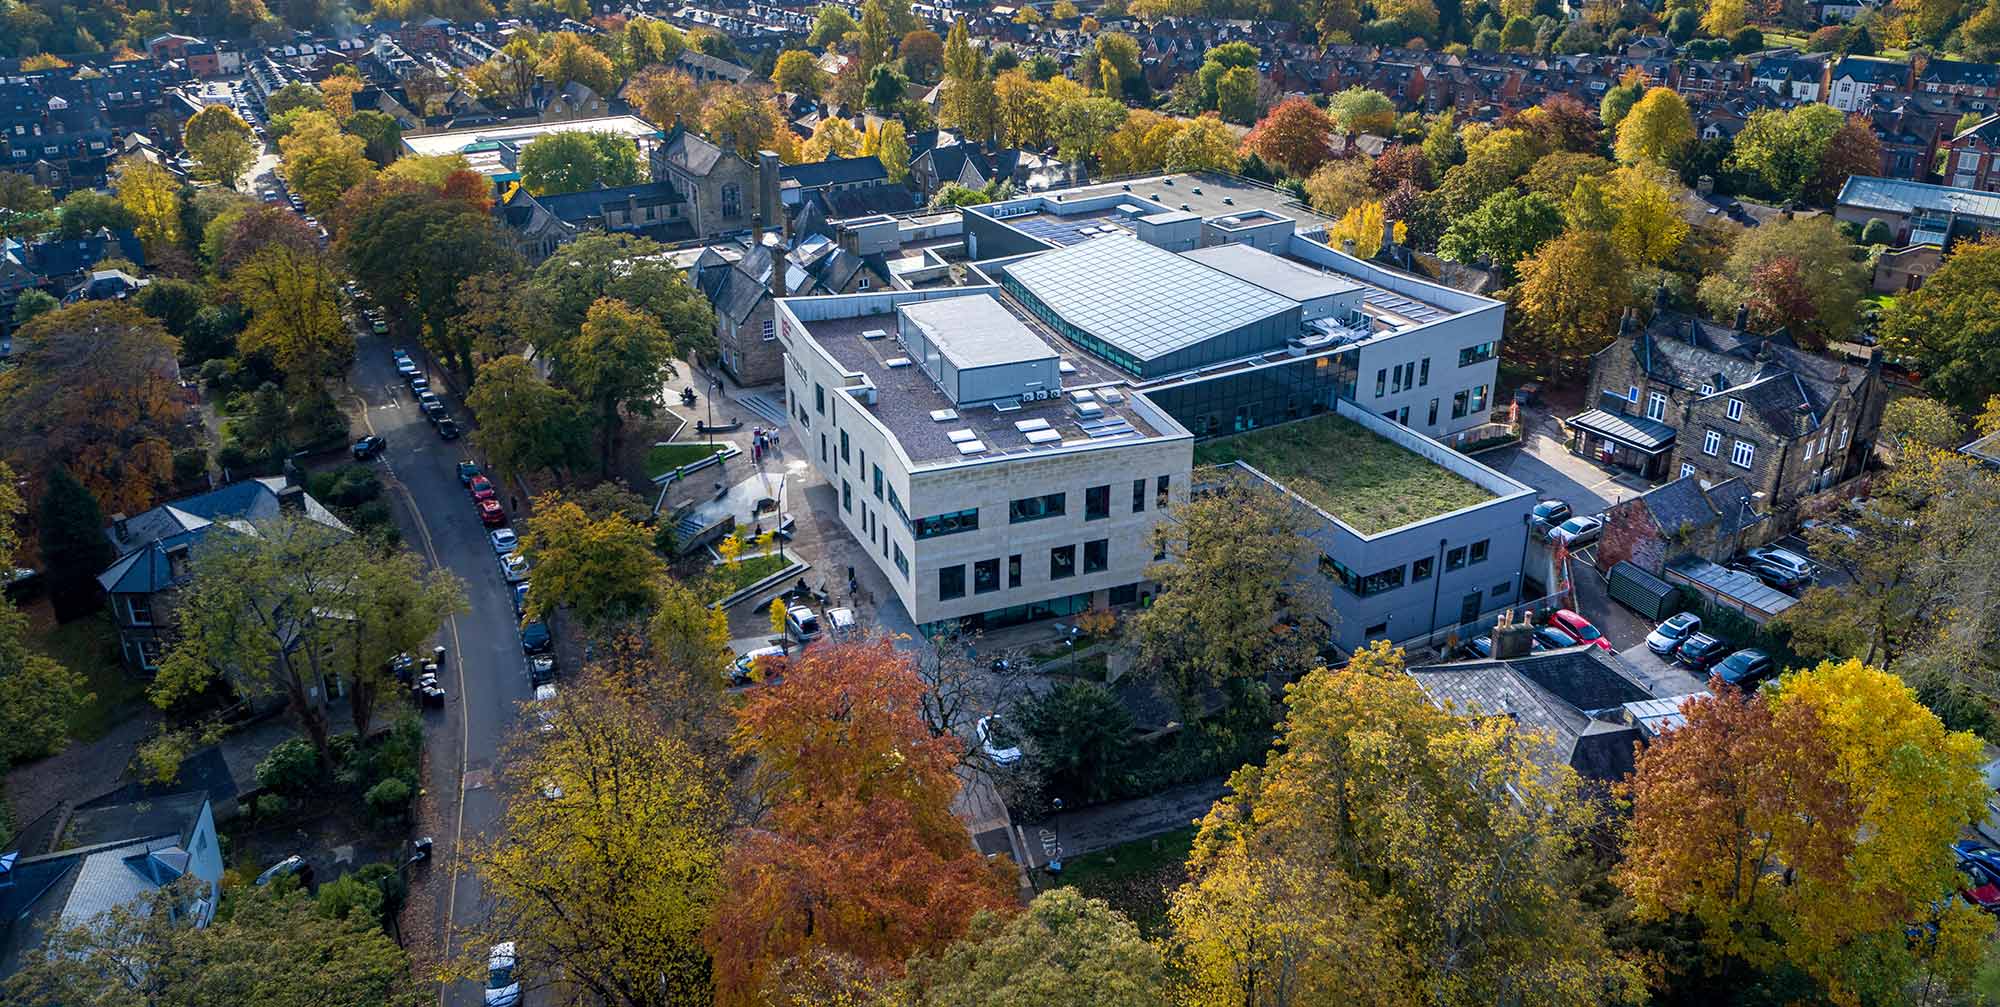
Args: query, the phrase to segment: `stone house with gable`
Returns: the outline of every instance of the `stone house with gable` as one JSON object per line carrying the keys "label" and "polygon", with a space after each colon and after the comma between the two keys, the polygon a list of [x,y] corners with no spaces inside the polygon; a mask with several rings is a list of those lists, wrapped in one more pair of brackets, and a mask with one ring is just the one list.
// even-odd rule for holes
{"label": "stone house with gable", "polygon": [[1740,477],[1704,486],[1697,477],[1689,476],[1661,485],[1612,506],[1605,515],[1605,527],[1595,555],[1596,566],[1604,572],[1626,560],[1659,577],[1670,562],[1688,554],[1721,564],[1750,542],[1746,540],[1769,516],[1759,509],[1759,500]]}
{"label": "stone house with gable", "polygon": [[1802,350],[1783,329],[1762,336],[1747,330],[1747,312],[1739,309],[1734,325],[1725,325],[1667,309],[1661,294],[1651,321],[1642,327],[1629,311],[1615,342],[1594,355],[1587,403],[1595,407],[1569,419],[1573,450],[1611,464],[1638,469],[1654,478],[1695,478],[1713,487],[1735,478],[1778,509],[1860,473],[1875,443],[1887,394],[1878,351],[1864,367]]}

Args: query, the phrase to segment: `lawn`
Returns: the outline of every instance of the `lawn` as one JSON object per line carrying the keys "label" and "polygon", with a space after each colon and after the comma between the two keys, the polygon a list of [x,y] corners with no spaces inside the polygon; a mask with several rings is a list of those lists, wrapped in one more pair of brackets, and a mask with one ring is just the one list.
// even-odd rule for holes
{"label": "lawn", "polygon": [[708,458],[722,449],[720,445],[671,443],[656,445],[649,450],[645,460],[645,469],[648,477],[656,479],[684,465]]}
{"label": "lawn", "polygon": [[1195,447],[1195,463],[1213,465],[1242,460],[1364,534],[1374,534],[1492,499],[1489,491],[1335,414],[1325,415],[1206,442]]}
{"label": "lawn", "polygon": [[143,701],[144,683],[128,672],[120,660],[116,630],[101,612],[57,627],[48,618],[37,618],[30,644],[41,653],[82,674],[94,700],[70,712],[68,722],[69,735],[77,741],[91,741],[103,736],[119,721],[130,715],[132,708]]}
{"label": "lawn", "polygon": [[793,561],[788,557],[776,552],[743,557],[734,568],[724,565],[715,566],[707,578],[707,597],[711,602],[718,601],[790,566]]}
{"label": "lawn", "polygon": [[1168,894],[1186,879],[1185,865],[1197,830],[1192,826],[1065,861],[1060,876],[1042,875],[1058,884],[1072,886],[1087,897],[1102,899],[1134,920],[1148,938],[1166,932]]}

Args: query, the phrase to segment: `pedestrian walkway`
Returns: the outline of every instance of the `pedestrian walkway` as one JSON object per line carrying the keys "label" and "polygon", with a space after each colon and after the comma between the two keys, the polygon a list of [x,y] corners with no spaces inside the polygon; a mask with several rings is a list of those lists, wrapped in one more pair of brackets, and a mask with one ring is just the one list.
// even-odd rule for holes
{"label": "pedestrian walkway", "polygon": [[759,392],[743,392],[732,396],[732,400],[775,426],[782,428],[787,425],[786,411],[782,399],[773,393]]}
{"label": "pedestrian walkway", "polygon": [[[1212,779],[1178,786],[1154,795],[1098,805],[1074,811],[1058,813],[1035,826],[1023,826],[1027,833],[1026,853],[1035,869],[1046,865],[1051,858],[1048,851],[1051,846],[1061,858],[1073,858],[1185,828],[1205,816],[1215,802],[1229,793],[1225,779]],[[1044,843],[1043,831],[1053,833],[1053,843]]]}

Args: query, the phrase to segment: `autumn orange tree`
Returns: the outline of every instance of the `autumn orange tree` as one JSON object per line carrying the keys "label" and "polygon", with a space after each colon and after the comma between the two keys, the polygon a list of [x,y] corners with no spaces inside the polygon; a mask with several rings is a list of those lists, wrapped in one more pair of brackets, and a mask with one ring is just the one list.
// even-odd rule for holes
{"label": "autumn orange tree", "polygon": [[880,639],[810,648],[788,662],[782,682],[754,691],[738,711],[735,751],[754,760],[753,790],[768,808],[761,821],[740,833],[723,869],[725,894],[708,935],[719,1004],[751,1004],[785,992],[772,986],[793,981],[799,965],[827,957],[855,961],[886,976],[897,974],[912,953],[937,951],[962,935],[972,915],[982,909],[1005,913],[1013,907],[1011,871],[1004,862],[990,863],[974,849],[949,806],[958,789],[955,740],[932,736],[923,723],[919,705],[923,685],[910,658]]}
{"label": "autumn orange tree", "polygon": [[1332,156],[1329,138],[1336,126],[1331,117],[1305,97],[1295,97],[1282,102],[1257,123],[1244,140],[1243,150],[1257,154],[1266,162],[1283,165],[1292,175],[1303,177]]}
{"label": "autumn orange tree", "polygon": [[0,375],[0,428],[8,432],[4,449],[17,470],[30,481],[29,496],[37,496],[48,471],[63,466],[96,497],[104,511],[136,514],[152,506],[171,481],[174,439],[185,435],[186,401],[177,383],[176,342],[156,321],[124,301],[88,301],[43,314],[18,330],[11,367]]}
{"label": "autumn orange tree", "polygon": [[[1933,975],[1962,978],[1972,971],[1992,922],[1971,907],[1945,898],[1959,884],[1949,843],[1984,809],[1980,743],[1973,735],[1948,731],[1897,677],[1850,660],[1790,674],[1776,687],[1748,698],[1716,681],[1712,695],[1687,702],[1684,723],[1641,752],[1629,789],[1634,809],[1624,863],[1615,876],[1645,919],[1683,914],[1701,923],[1704,946],[1723,964],[1740,961],[1758,969],[1790,964],[1820,983],[1828,1000],[1841,1004],[1881,1002],[1909,983]],[[1911,926],[1936,928],[1920,941],[1907,938]]]}

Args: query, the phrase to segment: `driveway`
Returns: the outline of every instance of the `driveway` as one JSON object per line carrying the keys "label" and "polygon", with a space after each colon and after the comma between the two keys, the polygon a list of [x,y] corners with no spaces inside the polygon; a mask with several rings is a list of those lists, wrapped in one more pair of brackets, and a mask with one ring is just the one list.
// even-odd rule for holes
{"label": "driveway", "polygon": [[[457,844],[464,837],[489,834],[501,809],[501,796],[491,787],[501,742],[520,718],[518,704],[531,696],[510,593],[499,573],[494,552],[456,474],[455,462],[472,454],[465,441],[443,442],[418,410],[393,364],[390,338],[359,334],[349,405],[357,415],[357,426],[388,439],[380,464],[407,545],[463,580],[471,611],[448,620],[437,641],[449,651],[444,680],[450,694],[443,712],[427,714],[426,788],[436,797],[437,816],[424,824],[436,841],[434,865],[412,902],[429,895],[436,901],[425,915],[437,925],[431,934],[408,934],[413,939],[433,938],[440,955],[459,953],[455,931],[481,914],[482,896],[475,877],[455,872]],[[443,1003],[474,1005],[484,1001],[478,984],[459,982],[446,988]],[[454,415],[464,417],[463,405],[446,394]],[[411,345],[421,363],[425,356]]]}
{"label": "driveway", "polygon": [[1561,499],[1569,503],[1577,514],[1598,514],[1611,505],[1644,492],[1651,484],[1636,475],[1608,470],[1570,452],[1552,415],[1536,412],[1525,417],[1526,430],[1522,444],[1481,454],[1477,460],[1537,490],[1542,497]]}

